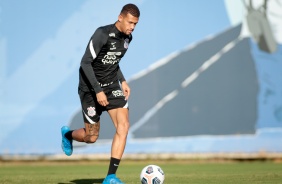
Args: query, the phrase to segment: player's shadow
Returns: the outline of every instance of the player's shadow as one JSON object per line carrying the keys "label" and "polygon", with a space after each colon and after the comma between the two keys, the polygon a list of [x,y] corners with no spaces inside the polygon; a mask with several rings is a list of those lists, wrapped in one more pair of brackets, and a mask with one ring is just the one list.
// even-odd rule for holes
{"label": "player's shadow", "polygon": [[104,178],[99,178],[101,179],[78,179],[70,181],[70,183],[57,183],[60,184],[101,184],[103,182]]}

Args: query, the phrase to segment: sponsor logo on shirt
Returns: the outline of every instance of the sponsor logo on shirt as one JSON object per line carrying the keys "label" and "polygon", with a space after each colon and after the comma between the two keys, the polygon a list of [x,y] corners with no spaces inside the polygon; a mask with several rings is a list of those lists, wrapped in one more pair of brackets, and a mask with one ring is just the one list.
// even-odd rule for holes
{"label": "sponsor logo on shirt", "polygon": [[110,33],[109,36],[111,37],[115,37],[115,33]]}
{"label": "sponsor logo on shirt", "polygon": [[99,83],[100,86],[103,87],[108,86],[114,83],[112,82],[104,84]]}
{"label": "sponsor logo on shirt", "polygon": [[111,50],[115,50],[117,48],[115,46],[116,42],[112,42],[111,45],[113,46],[109,49]]}
{"label": "sponsor logo on shirt", "polygon": [[121,55],[121,52],[107,52],[107,53],[102,60],[103,64],[114,64],[119,62],[120,60],[121,59],[116,57]]}

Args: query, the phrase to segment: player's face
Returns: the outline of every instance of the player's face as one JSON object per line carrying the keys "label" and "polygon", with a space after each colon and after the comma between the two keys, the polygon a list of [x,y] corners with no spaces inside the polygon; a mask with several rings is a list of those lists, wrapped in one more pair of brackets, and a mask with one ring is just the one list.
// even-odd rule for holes
{"label": "player's face", "polygon": [[139,18],[137,17],[135,17],[129,13],[128,14],[124,16],[125,15],[119,15],[118,19],[120,23],[120,31],[127,35],[131,34],[134,30],[134,29],[138,22]]}

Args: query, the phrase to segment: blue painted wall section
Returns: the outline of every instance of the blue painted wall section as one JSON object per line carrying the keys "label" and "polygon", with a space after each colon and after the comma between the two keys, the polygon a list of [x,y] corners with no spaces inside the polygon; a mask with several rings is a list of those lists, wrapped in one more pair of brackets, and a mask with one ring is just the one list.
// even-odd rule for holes
{"label": "blue painted wall section", "polygon": [[[268,22],[270,30],[265,31],[265,40],[261,42],[252,33],[252,26],[258,25],[246,23],[246,14],[242,15],[242,20],[235,25],[231,21],[231,12],[227,7],[229,0],[210,1],[206,0],[173,2],[157,0],[135,0],[141,11],[140,21],[133,34],[133,40],[126,55],[119,65],[132,88],[131,104],[131,128],[125,153],[224,153],[282,152],[282,30],[281,7],[272,3],[278,2],[282,4],[282,0],[273,1],[268,7],[270,14]],[[97,27],[115,22],[123,5],[131,1],[126,0],[120,1],[65,0],[57,1],[53,0],[45,1],[32,0],[24,1],[10,0],[0,2],[0,155],[11,154],[62,154],[60,131],[61,126],[68,125],[74,128],[83,126],[79,98],[77,93],[79,64],[89,38]],[[97,153],[108,153],[110,149],[110,139],[114,130],[109,118],[105,112],[102,117],[100,140],[93,145],[76,145],[74,154]],[[261,50],[270,44],[266,39],[275,39],[274,51]],[[278,15],[273,20],[270,18],[274,15]]]}

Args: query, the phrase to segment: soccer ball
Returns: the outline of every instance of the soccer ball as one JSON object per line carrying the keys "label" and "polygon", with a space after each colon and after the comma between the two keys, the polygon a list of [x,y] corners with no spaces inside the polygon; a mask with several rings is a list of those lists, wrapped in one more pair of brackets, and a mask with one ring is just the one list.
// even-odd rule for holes
{"label": "soccer ball", "polygon": [[140,179],[142,184],[163,184],[164,182],[165,176],[163,171],[159,166],[155,165],[147,165],[147,166],[143,168],[140,175]]}

